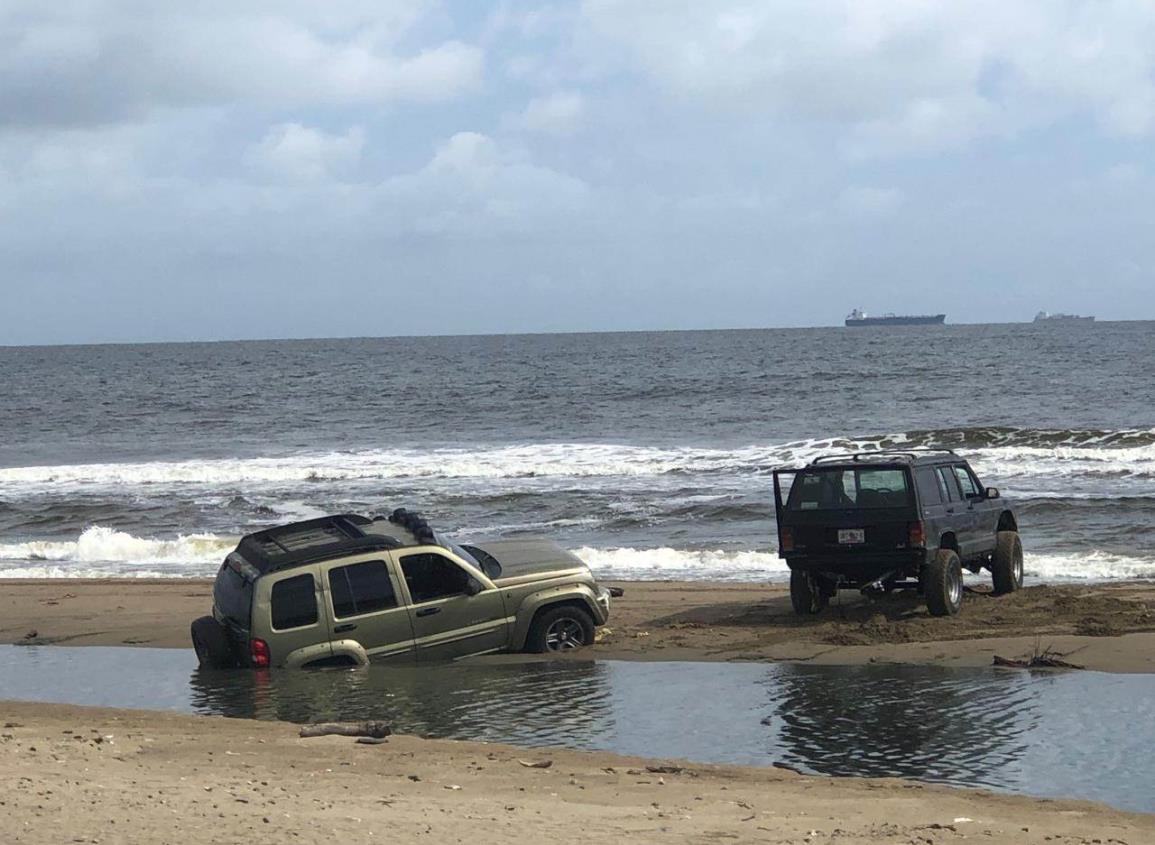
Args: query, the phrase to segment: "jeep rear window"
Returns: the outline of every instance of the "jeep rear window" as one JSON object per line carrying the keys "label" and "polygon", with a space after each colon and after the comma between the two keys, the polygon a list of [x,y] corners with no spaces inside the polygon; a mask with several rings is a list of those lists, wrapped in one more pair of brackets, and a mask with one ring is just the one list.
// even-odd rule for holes
{"label": "jeep rear window", "polygon": [[360,615],[395,607],[397,602],[386,563],[382,561],[372,561],[332,568],[328,575],[334,613],[337,619]]}
{"label": "jeep rear window", "polygon": [[798,476],[791,488],[786,508],[793,511],[859,509],[904,507],[912,503],[907,473],[903,469],[879,467],[847,468],[843,467],[824,467],[803,470]]}
{"label": "jeep rear window", "polygon": [[308,626],[316,623],[318,618],[314,580],[312,575],[305,574],[285,579],[274,584],[272,588],[271,601],[271,611],[272,627],[276,630],[283,630]]}
{"label": "jeep rear window", "polygon": [[219,611],[227,618],[232,620],[246,630],[249,628],[249,618],[253,587],[252,583],[231,567],[226,560],[218,572],[214,585],[214,603]]}

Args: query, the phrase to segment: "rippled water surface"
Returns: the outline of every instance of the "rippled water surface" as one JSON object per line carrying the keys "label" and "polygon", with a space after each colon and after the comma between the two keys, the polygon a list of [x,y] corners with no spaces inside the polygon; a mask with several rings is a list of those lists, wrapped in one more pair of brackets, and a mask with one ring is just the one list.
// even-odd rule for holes
{"label": "rippled water surface", "polygon": [[1090,673],[1036,674],[994,670],[953,670],[924,667],[816,667],[752,664],[597,662],[490,662],[318,672],[201,672],[191,652],[147,649],[30,647],[0,647],[0,698],[162,709],[294,722],[374,718],[389,719],[399,732],[530,745],[553,745],[710,762],[768,765],[776,761],[821,774],[905,777],[1038,795],[1089,798],[1126,808],[1155,812],[1155,676]]}

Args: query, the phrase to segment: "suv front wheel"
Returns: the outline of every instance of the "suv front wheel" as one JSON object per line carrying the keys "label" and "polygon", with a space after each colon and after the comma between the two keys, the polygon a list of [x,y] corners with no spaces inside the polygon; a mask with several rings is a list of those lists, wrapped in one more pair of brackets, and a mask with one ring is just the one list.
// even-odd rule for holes
{"label": "suv front wheel", "polygon": [[790,580],[790,594],[792,607],[797,615],[813,615],[818,613],[827,606],[828,598],[821,590],[816,577],[807,572],[800,570],[792,570]]}
{"label": "suv front wheel", "polygon": [[995,594],[1004,594],[1013,592],[1021,588],[1023,583],[1023,553],[1021,541],[1016,531],[999,531],[997,535],[997,543],[990,567]]}
{"label": "suv front wheel", "polygon": [[563,605],[543,611],[535,620],[529,634],[526,645],[528,651],[539,653],[568,651],[592,644],[595,636],[595,627],[593,619],[587,611],[572,605]]}
{"label": "suv front wheel", "polygon": [[939,617],[957,614],[962,607],[963,579],[960,557],[951,549],[939,549],[933,560],[927,563],[922,580],[926,604],[931,615]]}

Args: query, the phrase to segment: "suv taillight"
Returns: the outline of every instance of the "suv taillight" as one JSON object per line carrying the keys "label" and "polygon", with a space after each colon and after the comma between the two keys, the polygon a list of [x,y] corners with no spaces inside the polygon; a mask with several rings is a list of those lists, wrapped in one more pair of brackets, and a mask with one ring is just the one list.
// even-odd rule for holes
{"label": "suv taillight", "polygon": [[253,638],[250,642],[250,654],[252,665],[259,668],[269,667],[270,663],[270,651],[268,645],[264,640],[257,638]]}
{"label": "suv taillight", "polygon": [[909,523],[908,530],[908,542],[911,547],[925,547],[926,543],[924,524],[920,521]]}
{"label": "suv taillight", "polygon": [[794,551],[794,544],[793,531],[791,527],[782,527],[780,531],[781,545],[781,552],[790,552]]}

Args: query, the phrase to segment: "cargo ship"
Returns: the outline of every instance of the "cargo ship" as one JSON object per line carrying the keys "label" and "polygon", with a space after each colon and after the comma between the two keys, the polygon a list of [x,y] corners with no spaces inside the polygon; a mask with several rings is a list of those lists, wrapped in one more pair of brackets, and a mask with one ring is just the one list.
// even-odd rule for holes
{"label": "cargo ship", "polygon": [[924,325],[942,325],[945,321],[945,314],[929,315],[897,315],[889,313],[881,316],[870,316],[865,312],[855,308],[845,320],[845,326],[850,327],[873,326],[901,326]]}
{"label": "cargo ship", "polygon": [[1070,323],[1089,323],[1095,320],[1095,316],[1082,316],[1070,314],[1058,313],[1052,314],[1045,311],[1040,311],[1034,318],[1034,323],[1049,323],[1053,322]]}

